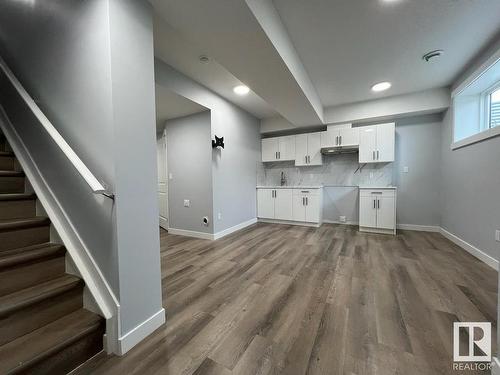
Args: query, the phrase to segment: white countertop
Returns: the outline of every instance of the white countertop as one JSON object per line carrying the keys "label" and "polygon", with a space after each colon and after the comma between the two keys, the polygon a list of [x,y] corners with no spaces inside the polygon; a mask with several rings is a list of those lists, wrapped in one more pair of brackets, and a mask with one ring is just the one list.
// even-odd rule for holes
{"label": "white countertop", "polygon": [[275,186],[265,186],[259,185],[258,184],[257,189],[263,188],[276,189],[320,189],[324,187],[320,185],[313,186],[311,185],[295,185]]}
{"label": "white countertop", "polygon": [[384,189],[390,189],[395,190],[398,188],[394,186],[359,186],[359,189],[379,190]]}

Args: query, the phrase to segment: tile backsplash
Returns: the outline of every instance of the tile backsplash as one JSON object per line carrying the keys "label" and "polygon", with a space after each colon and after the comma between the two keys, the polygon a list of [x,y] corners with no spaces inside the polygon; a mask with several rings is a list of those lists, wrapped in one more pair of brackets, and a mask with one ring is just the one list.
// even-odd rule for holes
{"label": "tile backsplash", "polygon": [[389,186],[393,184],[393,163],[378,163],[362,165],[358,163],[358,154],[342,154],[340,155],[323,156],[323,165],[319,166],[303,167],[296,167],[293,161],[287,162],[259,163],[257,170],[257,185],[280,185],[281,171],[285,172],[287,181],[287,185],[313,185],[336,186]]}

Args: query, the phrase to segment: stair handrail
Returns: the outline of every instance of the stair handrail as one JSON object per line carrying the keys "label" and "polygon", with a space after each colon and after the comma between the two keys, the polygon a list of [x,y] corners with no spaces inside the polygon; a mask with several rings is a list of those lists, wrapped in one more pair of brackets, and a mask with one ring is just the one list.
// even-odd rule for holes
{"label": "stair handrail", "polygon": [[85,181],[89,186],[94,194],[99,194],[107,197],[111,199],[115,197],[113,192],[106,188],[106,184],[100,182],[89,169],[57,130],[28,93],[4,61],[0,56],[0,66],[8,79],[35,116],[53,140]]}

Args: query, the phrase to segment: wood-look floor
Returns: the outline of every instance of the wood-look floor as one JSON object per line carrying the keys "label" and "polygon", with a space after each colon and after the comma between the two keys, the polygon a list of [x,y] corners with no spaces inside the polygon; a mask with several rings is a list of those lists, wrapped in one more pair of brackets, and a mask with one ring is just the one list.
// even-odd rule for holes
{"label": "wood-look floor", "polygon": [[324,225],[318,228],[268,224],[258,224],[214,242],[171,235],[161,231],[163,292],[164,305],[167,311],[167,323],[124,357],[98,357],[82,369],[80,373],[105,374],[161,374],[170,375],[193,374],[235,375],[268,374],[463,374],[452,369],[452,327],[454,321],[489,321],[493,323],[493,343],[496,343],[497,273],[437,233],[402,231],[396,236],[364,234],[349,226]]}

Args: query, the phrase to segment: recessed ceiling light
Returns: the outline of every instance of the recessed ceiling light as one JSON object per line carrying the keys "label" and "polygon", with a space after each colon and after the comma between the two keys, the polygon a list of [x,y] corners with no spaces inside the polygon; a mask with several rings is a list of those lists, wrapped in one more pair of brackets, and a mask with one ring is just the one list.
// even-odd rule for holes
{"label": "recessed ceiling light", "polygon": [[378,92],[384,91],[388,89],[393,85],[389,82],[381,82],[372,86],[372,91],[377,92]]}
{"label": "recessed ceiling light", "polygon": [[233,88],[234,93],[235,93],[238,95],[244,95],[248,94],[250,90],[249,87],[248,87],[244,85],[238,85]]}

